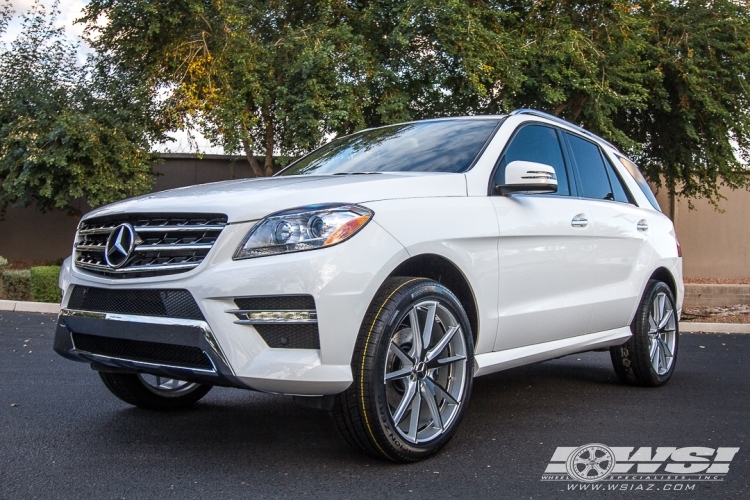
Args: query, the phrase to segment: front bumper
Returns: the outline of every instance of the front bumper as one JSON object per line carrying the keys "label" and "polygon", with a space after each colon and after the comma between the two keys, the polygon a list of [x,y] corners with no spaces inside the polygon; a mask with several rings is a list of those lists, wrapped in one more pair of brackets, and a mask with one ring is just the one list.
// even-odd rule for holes
{"label": "front bumper", "polygon": [[[66,261],[61,278],[61,286],[65,292],[55,340],[55,351],[68,358],[97,364],[99,369],[131,370],[185,380],[293,395],[336,395],[352,383],[351,357],[362,320],[374,294],[393,268],[408,257],[405,249],[373,220],[352,239],[333,247],[304,252],[237,261],[232,260],[232,254],[253,223],[230,224],[224,230],[204,262],[197,268],[186,273],[152,278],[113,280],[81,271]],[[238,324],[232,311],[237,309],[236,297],[292,295],[312,295],[315,301],[321,349],[270,348],[252,325]],[[122,290],[146,290],[183,289],[190,292],[204,316],[203,321],[105,313],[92,314],[67,308],[75,285]],[[211,360],[211,369],[170,365],[129,357],[93,355],[80,348],[73,340],[76,333],[97,335],[109,338],[197,347]]]}

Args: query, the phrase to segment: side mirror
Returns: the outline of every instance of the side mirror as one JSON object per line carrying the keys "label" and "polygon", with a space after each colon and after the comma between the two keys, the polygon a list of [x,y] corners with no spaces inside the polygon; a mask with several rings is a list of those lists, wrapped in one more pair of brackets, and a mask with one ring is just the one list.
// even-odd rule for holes
{"label": "side mirror", "polygon": [[508,195],[512,193],[557,193],[558,185],[554,168],[552,166],[540,163],[524,161],[512,161],[506,166],[505,173],[505,185],[496,185],[495,189],[502,195]]}

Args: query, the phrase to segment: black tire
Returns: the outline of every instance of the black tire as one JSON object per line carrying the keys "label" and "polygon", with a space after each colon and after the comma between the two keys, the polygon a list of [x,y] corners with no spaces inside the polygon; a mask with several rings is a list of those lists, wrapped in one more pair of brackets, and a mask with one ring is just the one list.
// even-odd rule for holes
{"label": "black tire", "polygon": [[206,395],[212,387],[211,385],[194,384],[185,390],[176,392],[172,394],[148,386],[141,376],[137,374],[128,374],[99,372],[99,376],[109,391],[123,401],[140,408],[152,410],[179,410],[190,406]]}
{"label": "black tire", "polygon": [[[387,279],[374,298],[365,316],[353,354],[352,367],[354,382],[346,391],[336,396],[331,414],[342,437],[353,447],[374,457],[399,462],[415,462],[433,455],[453,437],[465,413],[471,395],[473,371],[473,341],[471,327],[465,312],[458,299],[440,283],[422,278],[395,277]],[[415,314],[421,332],[426,331],[427,317],[433,317],[431,335],[420,334],[418,342],[412,335],[411,313]],[[398,371],[411,373],[390,381],[385,380],[388,369],[393,376]],[[397,355],[393,345],[400,345],[395,339],[407,339]],[[403,356],[409,356],[410,364],[402,363]],[[401,418],[394,424],[394,410]],[[422,338],[428,338],[430,342],[425,346]],[[398,413],[400,406],[410,409]],[[447,342],[444,347],[436,347],[443,341]],[[414,394],[409,401],[407,394]]]}
{"label": "black tire", "polygon": [[[615,346],[610,348],[611,357],[615,371],[621,381],[629,385],[655,387],[665,384],[671,377],[676,366],[679,343],[679,324],[677,320],[675,302],[672,291],[666,283],[656,280],[649,280],[631,326],[632,336],[628,341],[620,346]],[[654,301],[663,297],[671,311],[672,318],[663,329],[656,327],[656,334],[649,334],[655,323],[650,325],[649,317],[653,318]],[[659,371],[655,368],[652,356],[652,340],[658,343],[656,357]],[[665,355],[664,359],[669,363],[668,368],[661,373],[665,365],[659,361],[660,352],[671,353],[671,358]],[[668,335],[673,332],[673,350],[667,345],[672,343]],[[660,345],[668,346],[665,351]],[[668,338],[669,342],[663,341]]]}

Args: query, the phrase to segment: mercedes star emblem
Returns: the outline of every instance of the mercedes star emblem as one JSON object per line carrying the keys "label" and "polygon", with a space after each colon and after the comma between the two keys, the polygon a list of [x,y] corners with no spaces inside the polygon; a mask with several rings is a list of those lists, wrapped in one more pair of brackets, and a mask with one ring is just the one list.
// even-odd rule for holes
{"label": "mercedes star emblem", "polygon": [[106,244],[105,251],[105,261],[111,267],[116,269],[123,266],[128,260],[133,250],[135,241],[135,233],[133,228],[130,224],[124,223],[116,227],[109,237]]}

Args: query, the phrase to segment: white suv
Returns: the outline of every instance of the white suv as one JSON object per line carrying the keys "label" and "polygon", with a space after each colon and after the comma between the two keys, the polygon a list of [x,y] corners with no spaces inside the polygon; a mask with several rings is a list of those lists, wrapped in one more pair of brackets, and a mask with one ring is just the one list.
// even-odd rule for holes
{"label": "white suv", "polygon": [[293,395],[307,405],[329,409],[346,441],[373,456],[403,462],[423,459],[443,447],[456,431],[469,403],[473,377],[582,351],[609,348],[616,373],[624,383],[653,386],[665,383],[673,373],[678,349],[678,320],[683,293],[680,249],[670,220],[662,214],[638,168],[607,142],[578,127],[539,111],[519,110],[509,115],[436,119],[370,129],[332,141],[271,178],[228,181],[150,194],[94,210],[81,220],[72,257],[65,262],[60,284],[64,294],[54,349],[67,358],[92,364],[110,391],[128,403],[148,409],[178,409],[194,403],[216,385]]}

